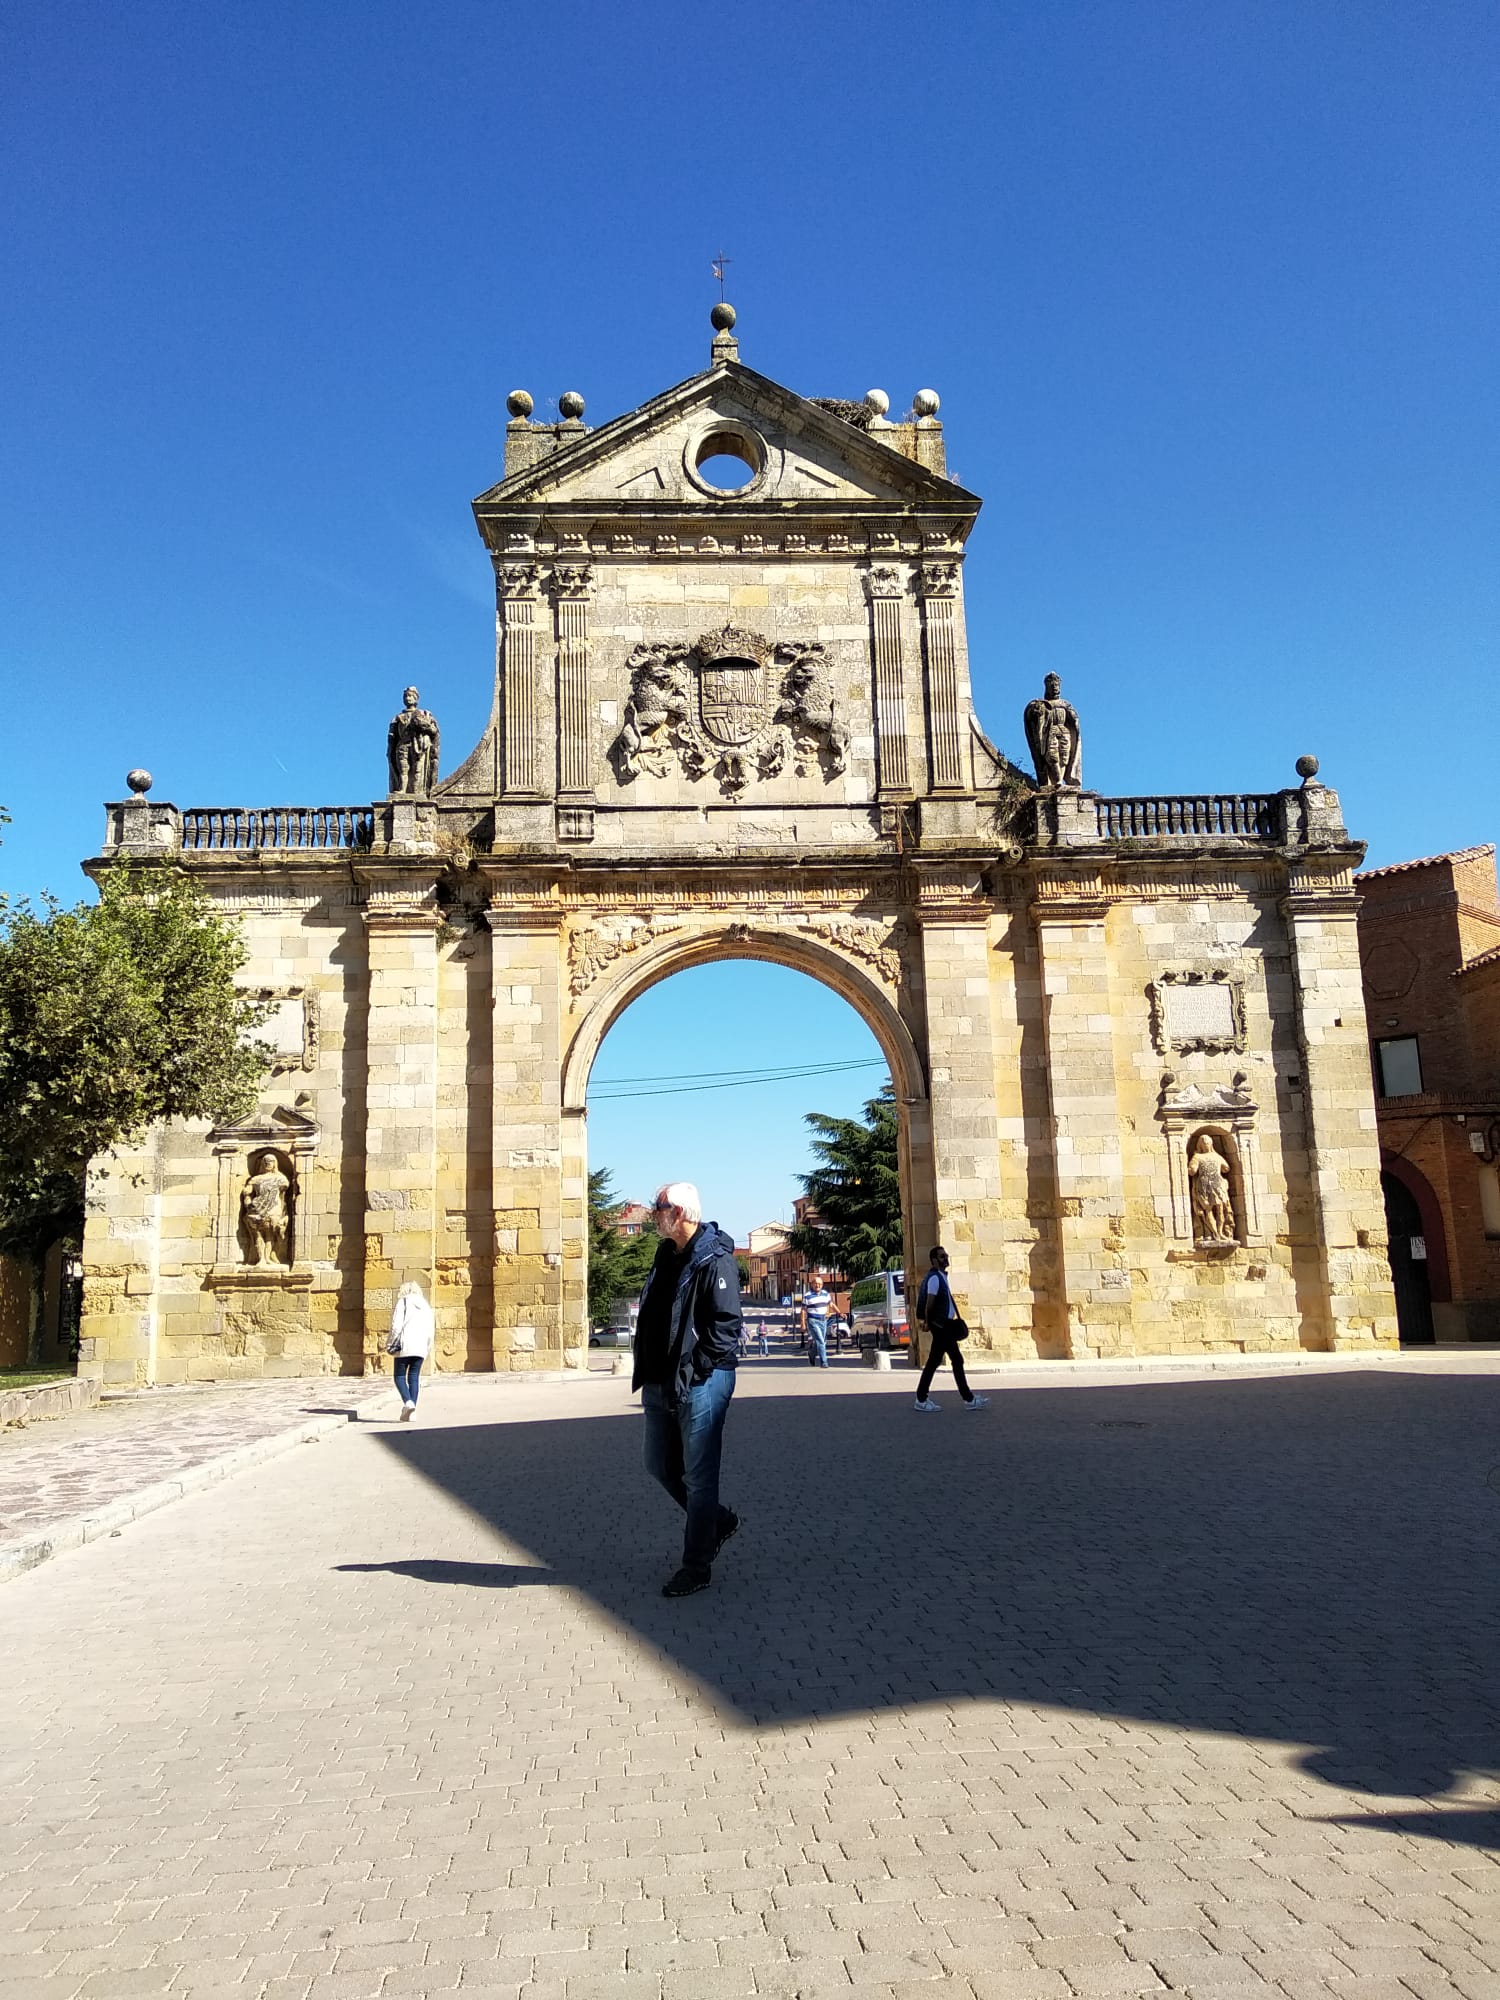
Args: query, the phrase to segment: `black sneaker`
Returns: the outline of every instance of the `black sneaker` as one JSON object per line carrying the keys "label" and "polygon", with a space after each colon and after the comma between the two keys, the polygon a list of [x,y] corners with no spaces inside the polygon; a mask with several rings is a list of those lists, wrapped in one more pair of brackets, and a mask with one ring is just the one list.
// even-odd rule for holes
{"label": "black sneaker", "polygon": [[738,1531],[741,1525],[741,1518],[732,1510],[725,1510],[727,1517],[727,1524],[721,1528],[714,1546],[713,1555],[715,1559],[727,1543]]}
{"label": "black sneaker", "polygon": [[698,1593],[708,1588],[711,1580],[710,1572],[699,1572],[681,1568],[662,1586],[662,1596],[669,1598],[679,1598]]}

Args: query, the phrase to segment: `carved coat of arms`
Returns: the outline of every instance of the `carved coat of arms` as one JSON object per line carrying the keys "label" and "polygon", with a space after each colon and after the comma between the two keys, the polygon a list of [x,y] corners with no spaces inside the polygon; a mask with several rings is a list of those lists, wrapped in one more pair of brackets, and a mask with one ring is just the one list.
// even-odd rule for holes
{"label": "carved coat of arms", "polygon": [[691,780],[713,774],[726,796],[738,796],[755,776],[771,778],[790,764],[799,776],[818,768],[829,780],[846,769],[848,734],[837,717],[827,654],[821,644],[772,644],[756,634],[728,625],[689,644],[654,644],[637,647],[626,662],[632,682],[620,734],[610,752],[622,783],[643,774],[668,776],[674,762]]}

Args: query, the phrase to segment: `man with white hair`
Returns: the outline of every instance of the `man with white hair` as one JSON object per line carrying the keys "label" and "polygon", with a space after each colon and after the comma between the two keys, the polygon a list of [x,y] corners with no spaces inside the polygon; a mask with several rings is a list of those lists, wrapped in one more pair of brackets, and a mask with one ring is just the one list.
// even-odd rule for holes
{"label": "man with white hair", "polygon": [[663,1587],[663,1596],[681,1598],[709,1587],[713,1560],[741,1525],[739,1516],[719,1502],[719,1479],[722,1432],[734,1385],[742,1322],[738,1268],[732,1239],[713,1222],[703,1223],[699,1190],[688,1182],[672,1182],[659,1189],[652,1212],[660,1245],[640,1301],[636,1332],[633,1388],[640,1388],[646,1422],[644,1452],[645,1468],[686,1512],[683,1564]]}

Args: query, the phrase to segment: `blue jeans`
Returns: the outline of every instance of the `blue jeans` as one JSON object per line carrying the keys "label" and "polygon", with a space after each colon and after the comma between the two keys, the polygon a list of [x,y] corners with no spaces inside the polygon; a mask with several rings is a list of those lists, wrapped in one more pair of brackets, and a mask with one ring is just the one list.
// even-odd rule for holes
{"label": "blue jeans", "polygon": [[719,1504],[719,1482],[722,1430],[735,1385],[734,1369],[716,1369],[704,1382],[691,1388],[679,1404],[669,1405],[663,1386],[643,1384],[642,1400],[645,1417],[644,1462],[646,1470],[686,1512],[683,1568],[707,1575],[722,1529],[728,1524],[729,1512]]}
{"label": "blue jeans", "polygon": [[813,1366],[828,1367],[827,1342],[827,1319],[810,1315],[807,1322],[807,1335],[809,1350],[809,1360]]}
{"label": "blue jeans", "polygon": [[420,1373],[422,1366],[422,1357],[399,1356],[395,1359],[394,1370],[395,1387],[403,1402],[415,1405],[418,1399]]}

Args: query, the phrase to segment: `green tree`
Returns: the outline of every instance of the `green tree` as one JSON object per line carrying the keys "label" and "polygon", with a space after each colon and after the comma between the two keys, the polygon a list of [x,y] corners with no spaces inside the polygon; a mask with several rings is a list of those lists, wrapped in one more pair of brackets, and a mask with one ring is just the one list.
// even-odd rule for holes
{"label": "green tree", "polygon": [[657,1240],[653,1233],[622,1237],[614,1225],[624,1204],[615,1197],[610,1169],[590,1171],[588,1193],[589,1251],[588,1308],[590,1326],[605,1322],[618,1299],[634,1297],[642,1289],[656,1253]]}
{"label": "green tree", "polygon": [[0,1246],[32,1269],[32,1355],[41,1337],[41,1265],[53,1243],[81,1236],[87,1163],[168,1118],[232,1119],[250,1111],[272,1051],[251,1037],[269,1010],[234,984],[247,955],[237,930],[180,872],[158,868],[112,870],[102,884],[98,903],[65,909],[48,897],[40,914],[26,903],[0,908]]}
{"label": "green tree", "polygon": [[792,1228],[788,1242],[812,1263],[834,1268],[852,1279],[899,1267],[903,1252],[897,1109],[892,1086],[887,1084],[877,1096],[866,1102],[862,1119],[839,1118],[820,1113],[806,1114],[817,1164],[800,1182],[817,1215],[817,1221]]}

